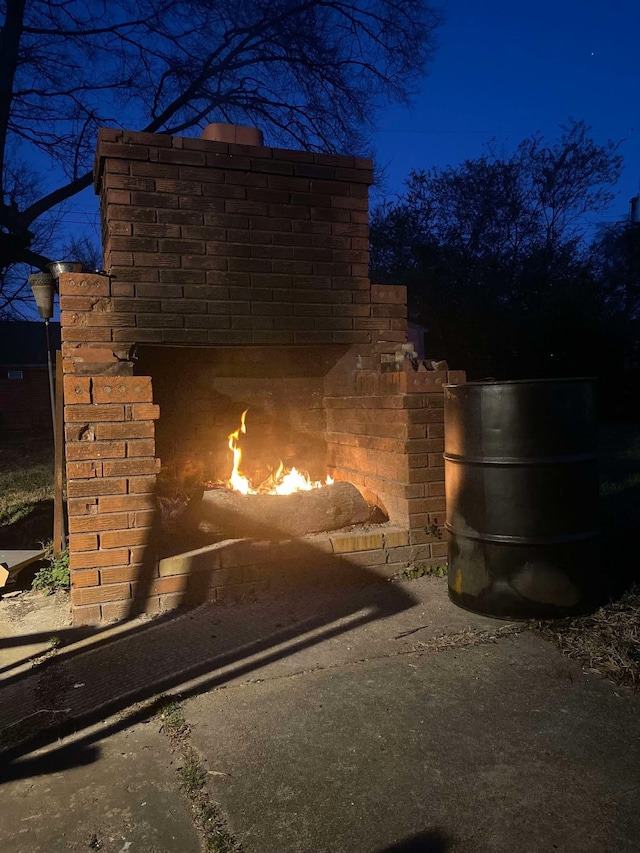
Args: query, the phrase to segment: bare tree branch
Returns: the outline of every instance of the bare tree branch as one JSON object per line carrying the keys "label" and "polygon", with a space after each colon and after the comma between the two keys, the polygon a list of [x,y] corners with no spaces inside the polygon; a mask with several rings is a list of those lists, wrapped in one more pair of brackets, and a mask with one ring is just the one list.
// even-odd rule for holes
{"label": "bare tree branch", "polygon": [[[388,100],[406,100],[424,77],[435,49],[435,34],[443,18],[431,0],[122,0],[99,4],[76,0],[5,0],[0,39],[0,232],[13,240],[15,261],[33,262],[28,252],[38,218],[89,184],[97,127],[112,126],[166,133],[184,133],[216,119],[245,124],[259,123],[272,144],[293,144],[315,150],[359,152],[364,149],[377,107]],[[23,196],[21,205],[8,197],[6,162],[37,163],[39,158],[48,180],[40,197]]]}

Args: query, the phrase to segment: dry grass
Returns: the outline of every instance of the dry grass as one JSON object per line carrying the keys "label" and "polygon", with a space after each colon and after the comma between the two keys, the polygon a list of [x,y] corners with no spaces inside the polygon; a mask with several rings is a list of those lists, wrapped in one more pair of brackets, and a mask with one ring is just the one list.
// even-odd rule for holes
{"label": "dry grass", "polygon": [[555,622],[539,622],[533,626],[547,638],[555,642],[564,654],[580,663],[586,670],[607,678],[619,685],[630,687],[637,691],[640,687],[640,586],[635,585],[619,599],[601,608],[589,616]]}
{"label": "dry grass", "polygon": [[637,521],[640,514],[640,426],[636,423],[602,424],[600,431],[599,451],[600,471],[600,508],[602,536],[602,591],[611,601],[589,616],[552,622],[537,623],[531,626],[556,643],[564,654],[580,663],[584,669],[636,690],[640,689],[640,579],[637,556]]}
{"label": "dry grass", "polygon": [[0,527],[7,527],[17,523],[29,515],[37,505],[53,499],[54,480],[53,473],[53,443],[49,437],[21,436],[1,436],[0,441]]}
{"label": "dry grass", "polygon": [[[517,635],[525,630],[524,626],[519,624],[509,624],[496,628],[487,629],[479,628],[466,628],[459,632],[442,634],[424,641],[417,641],[415,646],[406,652],[408,654],[418,651],[441,652],[456,648],[466,648],[496,642],[504,636]],[[414,629],[397,635],[394,639],[401,639],[422,629]]]}

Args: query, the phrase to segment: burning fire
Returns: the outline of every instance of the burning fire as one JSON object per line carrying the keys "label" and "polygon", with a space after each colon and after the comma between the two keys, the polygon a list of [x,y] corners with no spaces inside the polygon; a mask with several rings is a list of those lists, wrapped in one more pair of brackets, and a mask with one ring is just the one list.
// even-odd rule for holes
{"label": "burning fire", "polygon": [[233,454],[233,466],[231,475],[227,483],[228,487],[244,494],[265,494],[286,495],[298,491],[309,490],[333,483],[332,477],[327,477],[325,483],[318,481],[312,482],[309,477],[295,468],[286,469],[281,461],[276,472],[254,489],[249,481],[240,471],[240,465],[242,458],[242,452],[239,446],[240,434],[247,434],[245,419],[248,409],[242,412],[240,426],[228,436],[228,445]]}

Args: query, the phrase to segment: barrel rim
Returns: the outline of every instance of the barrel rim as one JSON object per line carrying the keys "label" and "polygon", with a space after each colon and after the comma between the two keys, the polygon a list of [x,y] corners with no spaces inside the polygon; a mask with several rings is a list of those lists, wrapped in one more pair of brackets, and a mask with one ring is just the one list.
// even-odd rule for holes
{"label": "barrel rim", "polygon": [[445,451],[442,455],[445,461],[457,464],[475,465],[484,467],[497,466],[518,466],[522,467],[529,466],[557,465],[588,462],[598,463],[598,456],[595,452],[532,457],[534,456],[466,456]]}
{"label": "barrel rim", "polygon": [[597,377],[591,376],[583,377],[546,378],[538,379],[528,379],[506,380],[491,379],[473,380],[462,383],[445,383],[444,388],[462,388],[471,386],[476,387],[491,387],[529,384],[533,385],[553,383],[597,383]]}
{"label": "barrel rim", "polygon": [[497,534],[486,532],[471,532],[457,530],[452,523],[446,520],[444,525],[450,537],[470,540],[489,544],[532,547],[561,545],[597,539],[602,535],[599,527],[592,529],[554,536],[536,537],[532,536],[528,537],[504,534]]}

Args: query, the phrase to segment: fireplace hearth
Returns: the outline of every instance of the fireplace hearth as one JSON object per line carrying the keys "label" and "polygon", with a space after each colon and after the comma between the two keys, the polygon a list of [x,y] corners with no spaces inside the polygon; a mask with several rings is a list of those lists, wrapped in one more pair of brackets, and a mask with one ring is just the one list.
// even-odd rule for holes
{"label": "fireplace hearth", "polygon": [[[464,382],[463,372],[427,368],[407,341],[406,294],[404,287],[372,284],[368,278],[368,188],[373,178],[370,160],[200,139],[106,130],[100,131],[94,181],[101,202],[105,274],[68,273],[60,277],[70,555],[74,620],[80,624],[120,618],[142,610],[152,613],[206,598],[224,600],[276,581],[283,570],[305,577],[345,573],[350,566],[373,575],[389,575],[408,564],[440,561],[444,555],[443,384]],[[311,536],[265,537],[167,546],[160,501],[188,496],[228,478],[231,456],[228,440],[246,410],[247,431],[242,436],[243,472],[257,484],[280,465],[304,469],[314,481],[330,477],[353,485],[382,523]]]}

